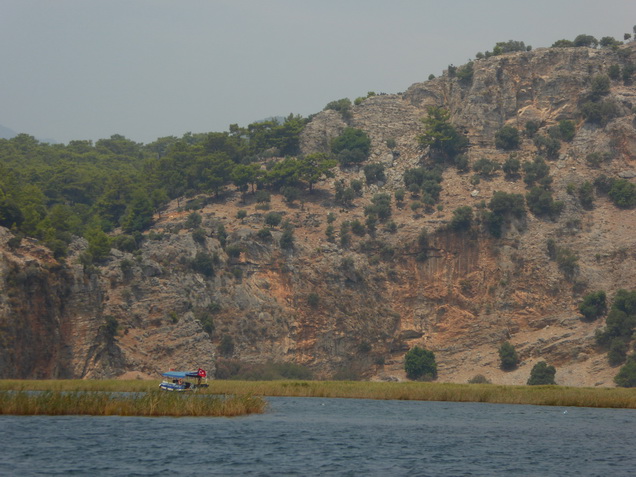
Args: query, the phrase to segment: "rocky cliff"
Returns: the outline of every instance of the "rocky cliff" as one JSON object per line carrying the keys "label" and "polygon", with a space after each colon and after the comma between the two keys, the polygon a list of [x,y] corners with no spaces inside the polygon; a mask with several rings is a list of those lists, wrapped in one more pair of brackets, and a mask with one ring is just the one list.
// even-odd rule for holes
{"label": "rocky cliff", "polygon": [[[404,379],[403,358],[409,347],[422,344],[436,353],[440,381],[465,382],[478,373],[497,383],[523,384],[535,362],[544,360],[556,366],[558,384],[611,386],[617,370],[608,365],[606,352],[595,345],[594,335],[605,320],[583,321],[577,307],[585,293],[602,289],[611,297],[618,288],[636,289],[636,210],[618,208],[603,194],[596,195],[593,208],[584,208],[572,190],[602,174],[634,180],[636,173],[636,87],[613,80],[608,97],[616,106],[615,116],[601,126],[581,117],[581,102],[589,93],[593,76],[606,73],[611,65],[636,62],[634,43],[617,49],[555,48],[503,55],[475,61],[470,83],[448,75],[414,85],[402,94],[372,96],[353,108],[349,119],[334,111],[320,112],[306,127],[300,142],[303,154],[328,150],[330,141],[348,125],[365,131],[373,141],[369,163],[384,164],[386,179],[363,187],[362,193],[349,208],[334,201],[335,181],[365,180],[361,167],[343,168],[292,205],[275,193],[268,206],[293,224],[294,247],[280,248],[281,227],[274,227],[271,236],[262,233],[267,210],[251,196],[229,191],[220,198],[198,197],[189,208],[182,198],[157,215],[139,251],[131,254],[113,250],[108,261],[100,266],[83,266],[78,257],[87,244],[78,239],[69,257],[61,263],[36,242],[25,239],[17,246],[7,245],[12,233],[5,229],[1,236],[0,377],[79,377],[152,376],[169,367],[203,367],[213,371],[219,355],[250,362],[283,361],[307,365],[321,378],[346,373],[376,379]],[[426,164],[426,152],[417,143],[429,105],[449,109],[454,125],[469,136],[468,161],[487,159],[503,163],[511,154],[495,147],[495,133],[506,124],[522,130],[528,121],[537,121],[543,134],[564,118],[576,123],[574,140],[561,143],[559,154],[549,161],[554,197],[564,204],[559,217],[545,218],[530,214],[507,225],[499,239],[487,233],[478,221],[470,231],[458,232],[447,227],[455,209],[464,205],[480,211],[496,191],[526,194],[526,184],[501,172],[481,179],[452,167],[445,168],[439,205],[429,212],[393,203],[391,219],[395,227],[353,237],[349,245],[327,240],[328,213],[337,232],[344,221],[365,220],[364,208],[376,192],[394,193],[403,184],[404,171]],[[514,344],[523,362],[516,371],[500,371],[497,350],[505,339]],[[578,258],[575,269],[564,272],[549,253],[548,243],[574,251]],[[515,157],[531,162],[538,152],[531,138],[524,137]],[[196,233],[186,222],[195,204],[204,233]],[[425,260],[421,260],[418,237],[424,228],[429,234]],[[601,153],[606,160],[591,165],[588,159],[592,153]]]}

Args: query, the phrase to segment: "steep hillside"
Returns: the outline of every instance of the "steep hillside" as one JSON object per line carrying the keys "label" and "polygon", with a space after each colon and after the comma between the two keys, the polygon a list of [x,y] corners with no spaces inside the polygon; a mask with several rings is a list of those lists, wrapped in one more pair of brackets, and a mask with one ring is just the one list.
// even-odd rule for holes
{"label": "steep hillside", "polygon": [[[613,115],[595,122],[582,116],[586,101],[594,94],[593,77],[607,74],[611,66],[636,62],[634,42],[618,49],[555,48],[508,54],[475,61],[470,81],[449,74],[412,86],[402,94],[372,96],[352,107],[350,118],[330,109],[316,114],[300,137],[302,153],[329,152],[329,143],[347,127],[362,129],[371,137],[371,156],[360,166],[335,168],[335,176],[318,184],[291,204],[274,192],[269,203],[257,201],[255,194],[235,192],[174,201],[156,217],[139,251],[132,254],[113,250],[107,262],[97,267],[79,264],[86,242],[78,239],[65,263],[58,263],[47,250],[31,240],[9,245],[11,233],[4,228],[1,273],[4,285],[0,307],[0,377],[97,377],[153,375],[168,367],[201,366],[212,370],[220,356],[251,362],[282,361],[307,365],[320,377],[356,375],[374,379],[404,379],[403,354],[416,344],[436,352],[440,381],[465,382],[479,373],[496,383],[525,384],[533,364],[543,359],[556,367],[558,384],[611,386],[618,368],[609,366],[606,352],[595,344],[595,332],[604,327],[604,319],[584,321],[577,308],[586,293],[602,289],[611,298],[618,289],[636,289],[636,210],[618,207],[597,189],[591,206],[581,203],[580,186],[604,176],[636,182],[636,87],[614,79],[602,100],[614,104]],[[562,120],[574,121],[574,138],[559,141],[559,152],[547,158],[554,200],[562,202],[560,213],[537,215],[531,212],[505,222],[500,237],[489,233],[484,212],[496,191],[525,195],[530,189],[522,174],[481,173],[446,165],[438,203],[425,205],[417,192],[396,203],[394,192],[404,187],[404,172],[417,167],[432,168],[428,150],[418,142],[430,105],[448,109],[454,126],[469,138],[466,158],[471,166],[484,159],[502,164],[511,157],[531,163],[540,152],[533,138],[522,134],[519,147],[507,151],[495,146],[496,133],[505,125],[524,131],[529,120],[539,128],[534,137],[546,136]],[[377,192],[392,196],[390,219],[358,234],[342,232],[344,222],[366,224],[365,208]],[[516,371],[499,370],[498,346],[508,339],[523,359]],[[336,186],[359,180],[365,185],[350,205],[336,199]],[[455,209],[470,205],[475,216],[469,228],[452,227]],[[383,164],[385,178],[366,184],[363,165]],[[269,235],[265,226],[270,212],[278,212],[291,226],[273,225]],[[578,258],[565,263],[554,258],[559,250]],[[292,230],[293,247],[281,246]],[[423,229],[429,234],[427,242],[420,239]]]}

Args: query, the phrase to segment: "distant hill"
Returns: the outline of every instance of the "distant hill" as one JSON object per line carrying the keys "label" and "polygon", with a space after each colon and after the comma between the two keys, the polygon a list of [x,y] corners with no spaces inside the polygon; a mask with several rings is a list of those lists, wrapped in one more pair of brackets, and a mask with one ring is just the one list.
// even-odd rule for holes
{"label": "distant hill", "polygon": [[[14,137],[19,134],[13,130],[2,125],[0,125],[0,139],[10,139]],[[43,138],[35,137],[39,142],[52,144],[56,144],[59,142],[54,139],[48,138]]]}
{"label": "distant hill", "polygon": [[6,127],[2,125],[0,125],[0,138],[5,139],[9,139],[17,135],[17,133],[9,128]]}

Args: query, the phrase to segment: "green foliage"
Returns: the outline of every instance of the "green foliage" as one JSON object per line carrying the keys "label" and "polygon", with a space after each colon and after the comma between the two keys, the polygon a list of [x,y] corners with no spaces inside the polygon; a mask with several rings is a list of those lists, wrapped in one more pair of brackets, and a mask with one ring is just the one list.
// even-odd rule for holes
{"label": "green foliage", "polygon": [[420,168],[408,169],[406,170],[403,176],[404,184],[411,193],[416,194],[421,191],[426,196],[431,198],[434,203],[438,201],[442,188],[440,184],[442,181],[442,172],[439,167],[431,168],[418,167]]}
{"label": "green foliage", "polygon": [[195,256],[191,263],[191,267],[194,271],[203,275],[207,277],[212,277],[214,274],[214,263],[215,261],[213,256],[205,252],[199,251]]}
{"label": "green foliage", "polygon": [[479,174],[483,177],[490,177],[496,173],[501,167],[501,163],[486,158],[482,158],[473,163],[473,171]]}
{"label": "green foliage", "polygon": [[238,210],[236,215],[237,219],[241,220],[247,217],[247,212],[245,209],[242,209]]}
{"label": "green foliage", "polygon": [[617,386],[629,388],[636,387],[636,359],[630,358],[625,365],[623,365],[614,379]]}
{"label": "green foliage", "polygon": [[625,179],[618,179],[613,181],[608,194],[613,203],[618,207],[625,208],[630,208],[636,206],[636,185]]}
{"label": "green foliage", "polygon": [[498,352],[500,360],[500,365],[501,369],[508,371],[516,368],[520,361],[515,348],[512,344],[507,341],[500,346]]}
{"label": "green foliage", "polygon": [[474,65],[472,61],[469,61],[468,63],[462,66],[457,69],[456,76],[460,83],[461,84],[466,86],[472,84],[473,77],[474,73]]}
{"label": "green foliage", "polygon": [[420,136],[419,140],[421,147],[429,147],[430,154],[432,158],[440,161],[451,160],[464,151],[468,146],[468,140],[466,136],[458,131],[450,122],[450,113],[445,109],[432,106],[428,108],[428,116],[423,119],[424,127],[424,133]]}
{"label": "green foliage", "polygon": [[259,229],[256,234],[257,238],[262,241],[270,241],[272,238],[272,234],[270,228],[266,227]]}
{"label": "green foliage", "polygon": [[405,356],[405,370],[408,378],[414,380],[432,380],[437,378],[437,366],[434,353],[431,351],[415,346],[408,351]]}
{"label": "green foliage", "polygon": [[495,135],[495,146],[500,149],[507,150],[517,149],[519,147],[521,139],[518,129],[512,126],[504,126],[500,129],[499,129]]}
{"label": "green foliage", "polygon": [[536,135],[533,140],[535,146],[539,154],[549,159],[554,159],[558,158],[559,151],[561,146],[560,141],[556,138],[552,137],[548,135]]}
{"label": "green foliage", "polygon": [[365,227],[358,219],[354,219],[351,223],[351,231],[356,235],[360,236],[364,236],[366,232],[366,228]]}
{"label": "green foliage", "polygon": [[506,42],[497,42],[493,49],[492,54],[495,56],[511,52],[528,51],[532,50],[530,45],[526,46],[523,41],[510,40]]}
{"label": "green foliage", "polygon": [[118,321],[115,317],[111,315],[106,315],[104,321],[104,323],[102,328],[107,342],[112,343],[117,334],[119,327]]}
{"label": "green foliage", "polygon": [[566,247],[562,247],[557,249],[556,260],[557,264],[566,277],[570,278],[574,276],[578,270],[578,262],[579,258],[577,253]]}
{"label": "green foliage", "polygon": [[351,109],[352,105],[351,101],[347,98],[341,98],[343,99],[336,100],[329,103],[324,107],[324,110],[331,110],[339,112],[342,116],[346,123],[352,119],[352,114]]}
{"label": "green foliage", "polygon": [[335,154],[338,161],[341,165],[346,166],[363,162],[367,159],[370,152],[371,142],[367,134],[362,130],[349,127],[344,129],[340,135],[332,140],[331,145],[331,152]]}
{"label": "green foliage", "polygon": [[591,99],[594,101],[610,93],[610,78],[605,75],[600,74],[593,76],[591,84]]}
{"label": "green foliage", "polygon": [[574,39],[573,44],[574,47],[585,47],[596,48],[598,45],[598,40],[594,37],[590,35],[584,34],[580,34]]}
{"label": "green foliage", "polygon": [[611,366],[617,366],[624,363],[627,357],[629,338],[617,337],[612,339],[609,346],[608,355],[608,361]]}
{"label": "green foliage", "polygon": [[531,186],[538,182],[544,184],[549,184],[545,179],[549,178],[550,167],[541,157],[537,157],[531,162],[525,160],[522,166],[524,173],[524,181],[527,185]]}
{"label": "green foliage", "polygon": [[614,80],[618,80],[621,76],[620,66],[617,64],[612,64],[608,69],[608,75],[610,79]]}
{"label": "green foliage", "polygon": [[364,172],[367,184],[370,184],[386,180],[384,164],[380,163],[374,163],[365,165],[363,170]]}
{"label": "green foliage", "polygon": [[491,212],[489,215],[486,215],[486,224],[490,232],[496,237],[500,237],[502,225],[510,221],[512,217],[519,219],[524,218],[526,211],[524,197],[520,194],[514,194],[501,191],[495,191],[488,205]]}
{"label": "green foliage", "polygon": [[405,196],[405,191],[403,188],[399,188],[394,191],[394,196],[398,204],[402,204],[404,200]]}
{"label": "green foliage", "polygon": [[468,206],[461,206],[453,211],[453,216],[449,224],[450,229],[457,231],[464,231],[470,229],[472,225],[474,216],[472,207]]}
{"label": "green foliage", "polygon": [[561,120],[558,124],[558,130],[560,134],[560,138],[565,141],[568,142],[572,141],[576,133],[576,127],[574,122],[570,120]]}
{"label": "green foliage", "polygon": [[536,121],[530,120],[525,123],[525,132],[526,136],[530,138],[534,137],[540,128],[542,124],[538,121]]}
{"label": "green foliage", "polygon": [[220,342],[217,348],[218,353],[223,357],[231,357],[234,353],[235,346],[234,341],[230,335],[224,334],[221,338]]}
{"label": "green foliage", "polygon": [[552,385],[556,384],[555,379],[556,370],[554,366],[549,365],[548,366],[546,362],[542,361],[534,365],[534,367],[532,368],[530,376],[527,382],[527,385]]}
{"label": "green foliage", "polygon": [[599,291],[588,293],[583,299],[583,302],[579,304],[579,312],[588,320],[594,320],[604,315],[607,311],[606,294],[603,290]]}
{"label": "green foliage", "polygon": [[502,170],[506,175],[509,178],[517,177],[521,168],[521,163],[519,159],[511,154],[504,162],[502,166]]}
{"label": "green foliage", "polygon": [[553,48],[561,48],[574,47],[575,45],[573,41],[565,39],[562,39],[555,42],[550,46]]}
{"label": "green foliage", "polygon": [[307,298],[307,302],[309,306],[313,308],[317,308],[320,302],[320,297],[317,292],[312,292],[308,294]]}
{"label": "green foliage", "polygon": [[185,227],[190,229],[194,229],[200,226],[202,222],[202,219],[201,215],[196,212],[191,212],[188,216],[185,223]]}
{"label": "green foliage", "polygon": [[383,222],[390,218],[392,212],[391,205],[391,196],[386,193],[377,193],[372,197],[371,201],[371,205],[367,206],[364,211],[366,216],[375,215],[379,220]]}
{"label": "green foliage", "polygon": [[578,193],[578,197],[582,207],[586,209],[590,209],[593,207],[594,199],[593,185],[589,181],[585,181],[584,183],[579,186],[577,193]]}
{"label": "green foliage", "polygon": [[283,223],[283,232],[280,239],[279,243],[281,248],[285,250],[289,250],[293,249],[294,245],[294,241],[293,226],[288,220]]}
{"label": "green foliage", "polygon": [[265,217],[264,221],[266,225],[273,227],[277,227],[282,221],[282,214],[278,212],[269,212]]}
{"label": "green foliage", "polygon": [[111,248],[111,238],[99,228],[91,228],[85,233],[85,237],[88,242],[88,247],[87,251],[92,258],[93,263],[103,262],[109,255]]}
{"label": "green foliage", "polygon": [[584,118],[590,123],[603,126],[619,115],[618,107],[614,101],[608,100],[604,101],[588,101],[582,104],[581,108],[581,112]]}
{"label": "green foliage", "polygon": [[192,237],[194,241],[200,244],[204,244],[205,243],[206,235],[205,230],[201,228],[196,228],[192,233]]}
{"label": "green foliage", "polygon": [[526,200],[528,208],[532,213],[538,216],[545,216],[554,217],[560,214],[563,208],[563,204],[561,202],[553,200],[551,192],[543,188],[535,186],[526,194]]}

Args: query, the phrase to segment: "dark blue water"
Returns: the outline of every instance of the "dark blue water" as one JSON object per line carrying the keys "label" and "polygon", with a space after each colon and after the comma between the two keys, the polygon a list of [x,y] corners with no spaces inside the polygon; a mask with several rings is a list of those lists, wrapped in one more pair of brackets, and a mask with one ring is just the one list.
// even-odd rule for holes
{"label": "dark blue water", "polygon": [[0,475],[49,475],[144,476],[175,472],[228,476],[306,476],[329,475],[364,476],[636,476],[636,410],[623,410],[455,403],[296,398],[271,398],[267,414],[237,418],[167,418],[0,416]]}

